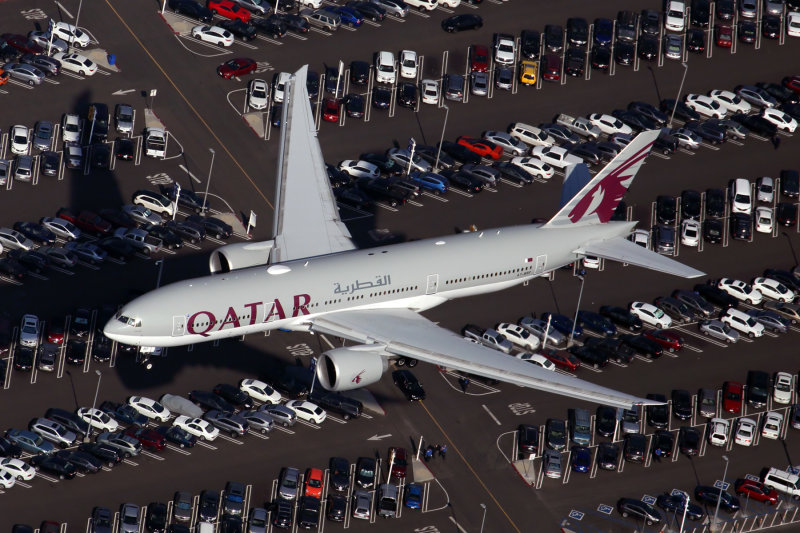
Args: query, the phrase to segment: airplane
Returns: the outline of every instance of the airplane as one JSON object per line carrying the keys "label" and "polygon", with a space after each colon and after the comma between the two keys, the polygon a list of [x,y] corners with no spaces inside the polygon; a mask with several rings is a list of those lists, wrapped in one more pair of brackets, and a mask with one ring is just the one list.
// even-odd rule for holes
{"label": "airplane", "polygon": [[564,185],[561,209],[546,223],[511,226],[362,249],[357,249],[339,214],[327,176],[305,85],[307,65],[290,77],[282,116],[273,240],[228,244],[213,251],[209,260],[211,275],[174,283],[156,289],[125,304],[103,328],[106,336],[123,344],[142,346],[179,346],[277,329],[325,334],[353,341],[356,345],[334,348],[321,354],[315,368],[317,382],[330,391],[344,391],[379,382],[390,361],[423,362],[549,392],[620,407],[655,403],[649,400],[547,370],[477,343],[473,343],[423,317],[420,313],[453,299],[491,293],[527,282],[590,254],[684,277],[699,277],[704,273],[627,241],[637,222],[608,221],[652,147],[658,131],[642,132],[593,178],[583,164],[570,171]]}

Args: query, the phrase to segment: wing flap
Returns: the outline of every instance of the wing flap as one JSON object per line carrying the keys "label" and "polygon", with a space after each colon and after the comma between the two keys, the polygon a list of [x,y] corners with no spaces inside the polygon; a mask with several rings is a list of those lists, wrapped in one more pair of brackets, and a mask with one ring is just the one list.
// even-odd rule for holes
{"label": "wing flap", "polygon": [[574,252],[583,255],[591,255],[634,265],[665,273],[687,278],[703,277],[705,273],[643,247],[621,237],[606,240],[587,243]]}
{"label": "wing flap", "polygon": [[437,325],[411,310],[403,309],[371,309],[333,313],[312,318],[311,331],[345,338],[359,343],[383,345],[385,351],[394,355],[410,357],[426,362],[539,390],[603,404],[627,408],[633,405],[653,403],[648,400],[590,383],[572,376],[550,371],[484,346],[470,342],[458,335]]}

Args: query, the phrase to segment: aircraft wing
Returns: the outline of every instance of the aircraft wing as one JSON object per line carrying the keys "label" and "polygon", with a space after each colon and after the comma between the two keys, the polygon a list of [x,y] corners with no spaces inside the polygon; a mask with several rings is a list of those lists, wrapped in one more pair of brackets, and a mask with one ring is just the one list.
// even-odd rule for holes
{"label": "aircraft wing", "polygon": [[665,256],[652,251],[621,237],[600,241],[595,241],[583,245],[574,253],[591,255],[634,265],[686,278],[693,278],[705,275],[704,273]]}
{"label": "aircraft wing", "polygon": [[382,345],[385,351],[395,355],[409,357],[445,367],[557,394],[613,406],[627,408],[637,404],[650,404],[654,402],[587,382],[578,378],[547,370],[493,349],[468,341],[456,333],[442,328],[410,309],[371,309],[331,313],[312,318],[311,331],[345,338],[360,343]]}
{"label": "aircraft wing", "polygon": [[348,230],[340,218],[336,202],[331,189],[317,135],[312,111],[306,86],[307,65],[294,74],[286,85],[281,124],[281,134],[276,185],[276,207],[273,227],[275,244],[272,253],[271,262],[282,262],[350,250],[355,248]]}

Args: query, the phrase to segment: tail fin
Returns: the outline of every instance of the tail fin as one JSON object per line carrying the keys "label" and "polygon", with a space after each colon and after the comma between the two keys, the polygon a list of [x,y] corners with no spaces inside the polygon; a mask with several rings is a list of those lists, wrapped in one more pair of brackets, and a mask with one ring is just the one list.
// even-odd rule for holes
{"label": "tail fin", "polygon": [[610,162],[576,194],[572,197],[544,227],[561,227],[571,225],[585,225],[607,222],[622,199],[660,132],[656,130],[649,130],[639,134]]}

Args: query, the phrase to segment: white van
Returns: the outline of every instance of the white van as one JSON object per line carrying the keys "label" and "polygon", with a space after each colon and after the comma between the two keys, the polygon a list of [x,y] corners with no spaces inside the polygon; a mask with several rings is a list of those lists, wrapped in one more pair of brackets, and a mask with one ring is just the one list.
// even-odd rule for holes
{"label": "white van", "polygon": [[800,478],[798,475],[774,468],[770,468],[763,480],[764,485],[789,496],[796,500],[800,499]]}
{"label": "white van", "polygon": [[529,145],[538,146],[551,146],[555,144],[555,139],[539,128],[523,123],[514,123],[508,128],[508,132],[512,137]]}
{"label": "white van", "polygon": [[751,316],[737,309],[729,308],[720,319],[723,323],[740,332],[749,336],[750,338],[763,336],[764,330],[764,325]]}
{"label": "white van", "polygon": [[743,213],[750,214],[752,211],[752,204],[751,185],[748,179],[739,178],[734,181],[731,188],[731,209],[733,213]]}

